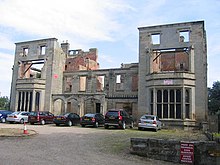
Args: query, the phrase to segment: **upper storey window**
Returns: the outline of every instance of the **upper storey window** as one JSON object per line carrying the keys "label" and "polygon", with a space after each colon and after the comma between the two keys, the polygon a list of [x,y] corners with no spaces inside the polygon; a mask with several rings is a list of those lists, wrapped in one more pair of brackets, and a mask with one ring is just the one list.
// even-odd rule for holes
{"label": "upper storey window", "polygon": [[46,46],[44,45],[42,46],[40,46],[40,55],[45,55],[46,53]]}
{"label": "upper storey window", "polygon": [[160,44],[160,34],[158,33],[154,34],[151,34],[151,41],[153,45],[157,45]]}
{"label": "upper storey window", "polygon": [[185,31],[180,31],[179,34],[179,42],[189,42],[189,31],[187,30]]}
{"label": "upper storey window", "polygon": [[26,47],[24,48],[23,49],[23,54],[21,55],[26,56],[27,56],[29,51],[30,50]]}

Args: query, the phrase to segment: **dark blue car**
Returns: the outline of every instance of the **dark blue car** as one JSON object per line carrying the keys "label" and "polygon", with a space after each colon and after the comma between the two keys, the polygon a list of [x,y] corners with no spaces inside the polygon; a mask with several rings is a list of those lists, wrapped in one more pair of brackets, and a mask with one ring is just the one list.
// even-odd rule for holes
{"label": "dark blue car", "polygon": [[11,114],[12,112],[13,114],[13,111],[7,110],[0,110],[0,122],[5,123],[6,121],[7,115]]}

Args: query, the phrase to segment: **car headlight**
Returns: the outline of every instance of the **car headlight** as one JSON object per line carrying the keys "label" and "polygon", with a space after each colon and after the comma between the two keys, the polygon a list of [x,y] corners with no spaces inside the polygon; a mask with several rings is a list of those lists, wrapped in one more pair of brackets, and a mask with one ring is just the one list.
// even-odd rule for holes
{"label": "car headlight", "polygon": [[0,114],[0,118],[2,115],[3,114]]}

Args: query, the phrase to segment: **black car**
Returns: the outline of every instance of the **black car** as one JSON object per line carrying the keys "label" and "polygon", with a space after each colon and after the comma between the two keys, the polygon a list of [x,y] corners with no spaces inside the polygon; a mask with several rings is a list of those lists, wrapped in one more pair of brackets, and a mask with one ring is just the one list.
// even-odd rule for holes
{"label": "black car", "polygon": [[0,122],[5,123],[6,121],[7,115],[11,114],[12,112],[13,114],[13,111],[7,110],[0,110]]}
{"label": "black car", "polygon": [[105,123],[104,125],[106,129],[110,127],[108,126],[113,126],[119,128],[125,129],[128,126],[130,126],[130,128],[134,128],[133,127],[134,122],[133,119],[125,110],[121,109],[113,109],[111,110],[110,110],[106,113],[105,118]]}
{"label": "black car", "polygon": [[58,125],[63,124],[69,126],[76,125],[80,123],[80,116],[78,114],[74,113],[66,113],[61,115],[55,116],[55,117],[53,121],[56,125],[56,126],[60,126]]}
{"label": "black car", "polygon": [[91,114],[93,113],[87,113],[89,114],[85,114],[82,118],[81,116],[80,123],[82,127],[85,127],[86,125],[90,125],[96,127],[96,128],[100,125],[104,125],[104,122],[105,120],[103,115],[99,113]]}

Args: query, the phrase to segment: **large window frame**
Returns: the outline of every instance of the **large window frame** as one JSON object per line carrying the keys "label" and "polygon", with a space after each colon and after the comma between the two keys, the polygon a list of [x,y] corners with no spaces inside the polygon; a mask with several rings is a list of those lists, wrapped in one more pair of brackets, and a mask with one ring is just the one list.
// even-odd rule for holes
{"label": "large window frame", "polygon": [[[191,100],[190,95],[191,97],[191,93],[190,89],[172,88],[158,88],[156,89],[150,89],[150,110],[151,114],[157,115],[159,118],[164,119],[181,119],[185,118],[190,119],[191,106]],[[185,90],[184,92],[182,91]],[[185,104],[184,106],[182,105]]]}

